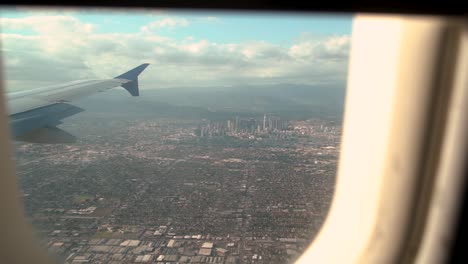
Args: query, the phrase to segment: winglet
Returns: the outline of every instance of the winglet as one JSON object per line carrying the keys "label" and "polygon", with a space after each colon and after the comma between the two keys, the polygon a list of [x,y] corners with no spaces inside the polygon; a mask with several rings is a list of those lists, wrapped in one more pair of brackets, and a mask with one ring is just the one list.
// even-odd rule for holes
{"label": "winglet", "polygon": [[131,70],[120,75],[114,78],[115,79],[125,79],[130,80],[130,82],[120,85],[124,88],[133,96],[139,96],[138,76],[149,65],[148,63],[144,63]]}

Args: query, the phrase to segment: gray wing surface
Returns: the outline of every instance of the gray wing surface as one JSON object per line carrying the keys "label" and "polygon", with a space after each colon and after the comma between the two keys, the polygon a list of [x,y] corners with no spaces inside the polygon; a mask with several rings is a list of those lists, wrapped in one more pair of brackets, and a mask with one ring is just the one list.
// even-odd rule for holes
{"label": "gray wing surface", "polygon": [[76,114],[83,111],[83,109],[69,103],[77,99],[110,89],[121,86],[127,90],[133,96],[139,96],[138,75],[150,64],[143,64],[131,70],[112,79],[96,80],[80,80],[52,86],[38,88],[30,90],[11,93],[7,94],[10,118],[10,124],[15,140],[38,143],[64,143],[75,142],[76,138],[68,133],[55,127],[62,123],[62,119]]}

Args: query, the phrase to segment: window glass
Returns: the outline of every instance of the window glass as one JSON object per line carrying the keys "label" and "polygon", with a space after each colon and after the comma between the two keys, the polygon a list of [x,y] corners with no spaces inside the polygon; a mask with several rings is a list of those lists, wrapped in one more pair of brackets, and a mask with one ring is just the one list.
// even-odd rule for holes
{"label": "window glass", "polygon": [[[309,245],[324,222],[333,196],[340,143],[352,17],[309,14],[239,13],[154,10],[24,9],[3,8],[1,12],[1,45],[8,102],[16,152],[17,175],[26,212],[44,246],[62,262],[123,263],[135,262],[248,263],[292,263]],[[82,97],[91,84],[116,77],[143,63],[151,64],[137,78],[141,96],[133,97],[121,87]],[[50,91],[64,88],[76,95],[72,98]],[[39,134],[47,139],[43,142],[35,142]],[[14,129],[20,121],[22,136]],[[97,91],[105,91],[106,86],[94,86]]]}

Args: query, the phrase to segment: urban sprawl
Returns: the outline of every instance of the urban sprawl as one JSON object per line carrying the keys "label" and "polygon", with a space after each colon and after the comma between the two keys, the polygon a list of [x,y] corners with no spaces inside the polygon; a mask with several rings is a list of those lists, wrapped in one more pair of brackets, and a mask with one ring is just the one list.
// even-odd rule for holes
{"label": "urban sprawl", "polygon": [[144,119],[99,121],[87,118],[78,118],[64,128],[80,138],[76,144],[40,144],[16,143],[18,173],[26,212],[44,246],[64,263],[293,263],[313,240],[326,218],[333,194],[341,133],[341,124],[318,119],[302,121],[286,120],[266,114],[256,118],[237,117],[221,120]]}

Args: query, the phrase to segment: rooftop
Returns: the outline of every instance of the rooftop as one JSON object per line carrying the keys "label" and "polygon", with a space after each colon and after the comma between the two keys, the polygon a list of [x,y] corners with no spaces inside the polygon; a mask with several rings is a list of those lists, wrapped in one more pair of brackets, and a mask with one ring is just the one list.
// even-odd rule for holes
{"label": "rooftop", "polygon": [[211,255],[211,251],[213,251],[209,248],[201,248],[198,253],[198,255],[209,256]]}
{"label": "rooftop", "polygon": [[204,242],[202,246],[202,248],[206,248],[209,249],[213,248],[213,243],[209,242]]}

